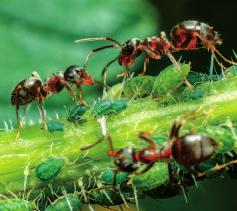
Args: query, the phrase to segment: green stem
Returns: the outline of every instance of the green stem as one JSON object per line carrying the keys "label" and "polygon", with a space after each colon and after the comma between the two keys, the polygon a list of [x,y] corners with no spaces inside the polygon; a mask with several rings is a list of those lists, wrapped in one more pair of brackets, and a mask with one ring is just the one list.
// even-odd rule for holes
{"label": "green stem", "polygon": [[[102,143],[86,152],[81,152],[80,148],[86,144],[95,142],[101,135],[101,131],[96,119],[89,117],[86,123],[82,126],[75,126],[70,123],[66,123],[66,127],[64,132],[56,132],[51,134],[40,129],[40,125],[22,128],[21,137],[19,141],[14,141],[16,133],[15,131],[0,133],[0,194],[9,196],[9,191],[16,193],[23,193],[25,180],[26,190],[33,189],[32,193],[37,193],[40,188],[45,187],[48,183],[40,181],[36,176],[35,171],[36,166],[50,156],[53,155],[63,158],[66,164],[60,174],[54,180],[49,183],[57,184],[62,184],[65,186],[72,184],[86,174],[86,170],[91,169],[93,164],[98,170],[114,165],[107,155],[108,146],[107,142]],[[108,130],[114,141],[115,149],[129,145],[137,146],[139,144],[137,134],[141,131],[150,131],[159,134],[168,134],[171,126],[175,119],[179,116],[189,112],[193,112],[201,107],[206,111],[213,107],[215,111],[207,117],[202,115],[193,122],[196,123],[202,123],[205,119],[208,124],[218,124],[225,121],[229,118],[233,121],[237,121],[237,77],[211,83],[207,82],[199,87],[205,91],[205,97],[199,100],[187,100],[186,102],[178,103],[164,107],[150,98],[146,98],[130,101],[127,109],[120,113],[107,119],[107,124]],[[91,165],[86,161],[82,159],[85,155],[93,160]],[[29,176],[24,176],[24,170],[29,166]],[[237,151],[236,145],[234,150]]]}

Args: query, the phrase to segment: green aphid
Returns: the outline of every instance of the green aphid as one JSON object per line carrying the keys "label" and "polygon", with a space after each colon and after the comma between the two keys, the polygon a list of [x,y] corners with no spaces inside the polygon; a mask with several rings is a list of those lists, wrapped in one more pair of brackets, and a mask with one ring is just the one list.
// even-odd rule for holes
{"label": "green aphid", "polygon": [[233,150],[234,144],[235,144],[235,140],[232,133],[231,133],[230,129],[225,128],[220,126],[205,126],[205,128],[201,128],[200,131],[201,132],[205,133],[209,136],[213,138],[218,143],[218,147],[216,151],[218,153],[225,153],[230,151]]}
{"label": "green aphid", "polygon": [[183,64],[179,63],[180,66],[182,71],[182,74],[177,71],[175,66],[173,65],[171,65],[167,67],[163,70],[160,73],[155,79],[154,85],[153,88],[153,96],[158,97],[163,97],[175,90],[182,85],[185,77],[187,77],[188,74],[190,70],[190,65],[188,64]]}
{"label": "green aphid", "polygon": [[107,98],[112,100],[113,99],[117,99],[121,97],[123,90],[123,83],[119,83],[114,85],[107,91],[106,96]]}
{"label": "green aphid", "polygon": [[81,210],[81,201],[80,201],[78,196],[74,194],[68,194],[62,198],[60,198],[55,201],[50,205],[47,207],[45,211],[77,211]]}
{"label": "green aphid", "polygon": [[94,203],[105,206],[110,206],[122,204],[124,203],[121,196],[120,195],[117,191],[110,189],[102,189],[104,190],[96,191],[92,192],[90,198],[91,196],[91,203]]}
{"label": "green aphid", "polygon": [[230,74],[234,76],[235,75],[237,75],[237,66],[234,65],[230,67],[226,70],[227,75],[228,74]]}
{"label": "green aphid", "polygon": [[201,98],[204,96],[204,91],[200,89],[196,89],[198,90],[195,90],[191,92],[188,93],[188,98],[194,100]]}
{"label": "green aphid", "polygon": [[55,178],[60,172],[64,165],[65,164],[63,159],[58,157],[52,157],[50,158],[49,158],[45,161],[40,164],[36,167],[36,175],[40,180],[45,181],[51,180]]}
{"label": "green aphid", "polygon": [[65,127],[64,123],[55,121],[48,121],[47,123],[47,127],[49,132],[64,131],[64,125]]}
{"label": "green aphid", "polygon": [[98,100],[95,104],[92,111],[92,115],[96,116],[100,116],[108,114],[108,113],[111,109],[112,101],[107,99],[102,99],[104,100]]}
{"label": "green aphid", "polygon": [[128,105],[128,99],[119,99],[117,100],[113,100],[112,102],[111,113],[114,114],[118,113],[126,109]]}
{"label": "green aphid", "polygon": [[187,77],[187,79],[191,84],[195,84],[207,81],[208,80],[208,76],[205,74],[200,73],[196,72],[190,72]]}
{"label": "green aphid", "polygon": [[127,108],[128,100],[126,99],[113,100],[103,99],[105,100],[101,100],[97,101],[93,108],[92,113],[92,115],[96,116],[109,115],[115,114],[121,112],[121,111],[126,109]]}
{"label": "green aphid", "polygon": [[9,199],[5,200],[0,200],[0,211],[32,211],[34,208],[33,204],[31,202],[21,199]]}
{"label": "green aphid", "polygon": [[[114,181],[114,174],[115,176],[113,169],[111,168],[108,168],[104,169],[101,173],[99,177],[102,182],[107,185],[113,185]],[[122,182],[127,180],[128,178],[128,174],[123,172],[119,172],[116,176],[116,185],[119,184],[123,183]]]}
{"label": "green aphid", "polygon": [[132,182],[137,189],[140,190],[149,190],[154,189],[154,188],[166,183],[169,181],[169,171],[167,162],[157,162],[150,170],[142,174],[138,175],[133,175],[132,178]]}
{"label": "green aphid", "polygon": [[87,110],[89,108],[83,105],[78,105],[73,107],[72,107],[69,109],[68,118],[67,117],[68,121],[76,123],[77,122],[81,120],[81,118]]}
{"label": "green aphid", "polygon": [[125,96],[130,98],[135,96],[136,97],[143,97],[151,94],[152,92],[153,86],[155,79],[155,77],[146,75],[144,76],[139,76],[132,78],[125,82],[123,91]]}

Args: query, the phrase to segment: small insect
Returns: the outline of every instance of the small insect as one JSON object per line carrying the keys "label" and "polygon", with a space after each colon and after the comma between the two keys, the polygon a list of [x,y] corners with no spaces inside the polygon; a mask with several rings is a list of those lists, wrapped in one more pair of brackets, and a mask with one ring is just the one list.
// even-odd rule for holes
{"label": "small insect", "polygon": [[63,72],[59,72],[54,74],[44,83],[42,81],[40,77],[37,72],[33,72],[31,76],[17,84],[13,91],[11,95],[11,104],[16,106],[16,114],[18,125],[18,130],[17,134],[16,139],[18,139],[21,126],[21,122],[19,116],[19,109],[21,105],[26,105],[26,106],[34,101],[38,101],[38,104],[41,111],[43,125],[45,130],[47,130],[46,117],[45,112],[43,106],[43,99],[48,97],[55,93],[58,93],[62,91],[64,87],[70,92],[75,99],[77,95],[74,91],[68,84],[75,84],[80,93],[79,99],[82,104],[86,105],[86,102],[83,100],[82,95],[81,85],[85,84],[86,85],[92,85],[96,83],[93,79],[85,70],[86,69],[74,65],[69,67]]}

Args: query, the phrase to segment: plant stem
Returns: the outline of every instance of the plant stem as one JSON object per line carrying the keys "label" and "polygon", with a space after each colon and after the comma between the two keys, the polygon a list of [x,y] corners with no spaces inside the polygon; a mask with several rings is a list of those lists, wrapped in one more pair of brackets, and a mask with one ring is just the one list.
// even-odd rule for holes
{"label": "plant stem", "polygon": [[[40,189],[50,183],[56,185],[60,184],[66,186],[78,181],[79,178],[85,175],[87,171],[93,167],[100,170],[109,166],[113,166],[111,159],[107,156],[108,142],[104,142],[86,152],[81,152],[80,148],[89,143],[94,143],[101,135],[101,131],[96,119],[89,117],[84,125],[80,126],[75,126],[67,122],[64,132],[49,133],[41,130],[39,125],[24,127],[21,132],[20,140],[14,141],[16,131],[4,132],[0,132],[0,193],[7,196],[11,195],[9,191],[16,193],[24,193],[24,186],[27,191],[33,189],[32,193],[37,193]],[[197,100],[189,100],[164,107],[157,102],[149,97],[130,101],[127,109],[119,114],[107,118],[107,124],[108,130],[113,139],[114,143],[116,149],[130,145],[135,146],[139,146],[137,135],[140,131],[150,131],[157,134],[168,134],[171,126],[177,116],[183,115],[189,112],[193,112],[201,107],[206,111],[213,107],[214,111],[208,116],[201,116],[192,122],[196,124],[202,124],[205,119],[207,124],[219,124],[226,121],[229,117],[233,121],[237,121],[237,76],[220,81],[203,83],[199,88],[204,90],[205,94],[204,98]],[[53,181],[47,182],[42,182],[36,176],[34,168],[51,155],[57,156],[65,159],[65,165],[62,171]],[[24,175],[24,170],[29,166],[29,176]],[[90,161],[83,159],[84,156],[92,158]],[[237,153],[237,148],[235,145],[235,150]]]}

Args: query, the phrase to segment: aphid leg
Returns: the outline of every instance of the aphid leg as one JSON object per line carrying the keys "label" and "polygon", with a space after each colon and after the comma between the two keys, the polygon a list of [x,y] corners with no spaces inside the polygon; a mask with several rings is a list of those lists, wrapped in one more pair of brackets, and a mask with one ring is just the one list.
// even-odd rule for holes
{"label": "aphid leg", "polygon": [[149,63],[149,57],[146,57],[143,64],[143,72],[138,75],[145,75],[146,71],[147,71],[147,67]]}
{"label": "aphid leg", "polygon": [[86,102],[84,101],[81,87],[80,85],[77,85],[77,88],[79,92],[79,99],[82,104],[87,107],[88,106]]}
{"label": "aphid leg", "polygon": [[[182,71],[179,65],[176,60],[170,52],[167,52],[166,54],[167,56],[175,66],[177,71],[182,75]],[[193,89],[193,87],[190,83],[186,78],[185,76],[184,78],[184,82],[188,87],[191,92]]]}
{"label": "aphid leg", "polygon": [[149,138],[145,132],[140,132],[139,134],[139,138],[143,139],[145,141],[151,145],[153,149],[156,149],[157,148],[157,144],[151,139]]}
{"label": "aphid leg", "polygon": [[111,48],[116,48],[119,46],[115,45],[108,45],[94,49],[91,51],[89,53],[86,58],[84,62],[83,67],[87,67],[86,66],[89,60],[94,54],[94,53],[104,49]]}
{"label": "aphid leg", "polygon": [[43,101],[44,100],[40,99],[39,98],[38,103],[41,113],[42,117],[42,121],[44,129],[45,130],[47,131],[47,127],[46,118],[45,112],[43,106]]}
{"label": "aphid leg", "polygon": [[233,160],[231,161],[224,164],[219,165],[221,164],[216,164],[216,166],[206,171],[200,173],[196,176],[200,177],[204,176],[209,173],[221,170],[222,169],[229,166],[230,165],[237,164],[237,160]]}
{"label": "aphid leg", "polygon": [[98,139],[95,143],[86,145],[85,146],[80,148],[81,151],[83,151],[93,147],[98,144],[102,142],[105,138],[103,135],[102,137]]}
{"label": "aphid leg", "polygon": [[19,115],[19,104],[16,104],[16,115],[18,126],[16,137],[15,139],[18,140],[20,133],[21,123]]}

